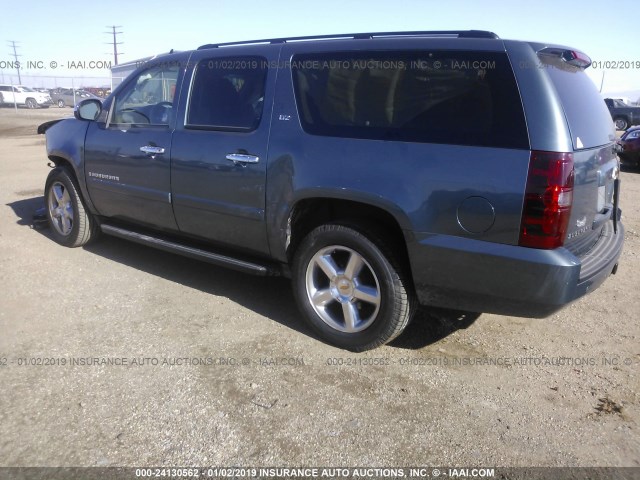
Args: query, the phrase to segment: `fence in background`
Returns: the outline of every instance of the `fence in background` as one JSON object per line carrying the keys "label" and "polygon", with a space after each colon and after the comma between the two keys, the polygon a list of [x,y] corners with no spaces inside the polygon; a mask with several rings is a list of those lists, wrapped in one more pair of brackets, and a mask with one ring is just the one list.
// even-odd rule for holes
{"label": "fence in background", "polygon": [[86,88],[94,88],[113,89],[124,79],[121,77],[111,77],[110,75],[100,76],[59,76],[37,75],[29,75],[21,74],[19,79],[17,74],[5,71],[0,71],[0,84],[20,85],[32,88],[44,88],[48,89],[61,88],[73,88],[77,89]]}
{"label": "fence in background", "polygon": [[[5,71],[0,71],[0,85],[23,86],[38,90],[50,90],[58,88],[77,90],[86,90],[102,98],[106,97],[116,87],[124,80],[124,77],[100,76],[65,76],[29,75],[21,74],[19,78],[16,73],[9,73]],[[19,105],[15,103],[15,98],[8,98],[7,92],[4,92],[3,101],[3,105],[13,104],[16,110]]]}

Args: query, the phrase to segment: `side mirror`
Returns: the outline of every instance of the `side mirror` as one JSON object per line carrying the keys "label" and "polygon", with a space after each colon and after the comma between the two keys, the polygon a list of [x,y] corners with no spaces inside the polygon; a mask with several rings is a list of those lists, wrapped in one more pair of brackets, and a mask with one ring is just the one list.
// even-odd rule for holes
{"label": "side mirror", "polygon": [[92,99],[85,99],[79,102],[74,109],[74,115],[76,119],[83,120],[92,121],[96,120],[102,109],[102,104],[99,100],[91,98]]}

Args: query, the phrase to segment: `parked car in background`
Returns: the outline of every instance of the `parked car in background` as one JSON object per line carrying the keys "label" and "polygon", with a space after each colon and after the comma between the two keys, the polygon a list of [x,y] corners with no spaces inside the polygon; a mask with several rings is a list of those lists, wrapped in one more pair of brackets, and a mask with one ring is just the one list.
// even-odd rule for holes
{"label": "parked car in background", "polygon": [[618,154],[623,162],[631,164],[640,167],[640,126],[636,126],[628,129],[621,137],[618,141]]}
{"label": "parked car in background", "polygon": [[618,99],[606,98],[604,101],[608,108],[617,130],[626,130],[631,126],[640,124],[640,107],[630,106]]}
{"label": "parked car in background", "polygon": [[73,107],[82,100],[90,98],[100,99],[99,97],[85,90],[62,88],[58,88],[50,90],[51,97],[54,103],[61,108],[66,106]]}
{"label": "parked car in background", "polygon": [[111,88],[109,87],[84,87],[84,90],[89,92],[101,98],[104,98],[111,94]]}
{"label": "parked car in background", "polygon": [[23,106],[33,109],[41,107],[43,108],[47,108],[52,104],[52,100],[49,94],[36,91],[27,87],[19,85],[14,85],[0,84],[0,105],[5,104],[15,104]]}
{"label": "parked car in background", "polygon": [[105,101],[81,100],[71,118],[41,125],[37,131],[47,133],[47,162],[55,164],[45,183],[46,214],[53,239],[69,248],[81,246],[103,233],[249,273],[290,277],[300,313],[321,338],[343,348],[360,351],[386,344],[402,332],[420,304],[460,310],[542,318],[596,289],[616,270],[625,238],[618,204],[619,174],[615,130],[605,104],[586,71],[592,60],[576,49],[552,44],[505,40],[485,31],[350,34],[205,45],[196,50],[161,56],[138,67]]}

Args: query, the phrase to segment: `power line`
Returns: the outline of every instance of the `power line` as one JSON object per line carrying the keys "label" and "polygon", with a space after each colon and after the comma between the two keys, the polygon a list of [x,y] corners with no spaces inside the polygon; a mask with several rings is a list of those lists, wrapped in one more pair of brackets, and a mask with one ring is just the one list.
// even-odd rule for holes
{"label": "power line", "polygon": [[20,42],[13,41],[9,41],[9,42],[8,46],[12,47],[13,51],[13,55],[15,60],[16,69],[18,77],[18,84],[20,85],[22,84],[20,74],[20,65],[18,59],[18,57],[23,56],[18,54],[17,55],[16,44]]}
{"label": "power line", "polygon": [[[112,30],[104,33],[112,35],[113,39],[112,42],[108,42],[106,43],[113,46],[114,63],[117,67],[118,64],[118,51],[117,46],[122,44],[125,42],[117,42],[117,35],[122,33],[122,31],[115,31],[122,26],[117,26],[106,26]],[[124,53],[120,52],[121,56]]]}

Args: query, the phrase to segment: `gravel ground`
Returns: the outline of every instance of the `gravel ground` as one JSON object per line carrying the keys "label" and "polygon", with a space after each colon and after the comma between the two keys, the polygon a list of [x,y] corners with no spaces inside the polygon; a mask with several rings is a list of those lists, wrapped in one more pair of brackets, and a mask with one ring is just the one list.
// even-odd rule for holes
{"label": "gravel ground", "polygon": [[640,466],[639,366],[640,362],[638,286],[640,282],[640,170],[623,171],[622,202],[627,239],[618,272],[599,289],[550,318],[535,320],[482,314],[461,316],[454,312],[424,311],[394,344],[363,354],[351,354],[322,343],[304,326],[296,309],[288,280],[254,278],[109,237],[87,248],[69,249],[54,244],[47,231],[30,229],[32,211],[43,204],[42,191],[48,170],[43,137],[35,135],[35,127],[44,120],[70,114],[70,108],[32,111],[1,108],[0,113],[0,371],[0,466],[189,466],[202,465],[235,466]]}

